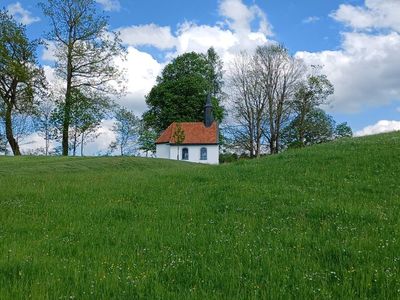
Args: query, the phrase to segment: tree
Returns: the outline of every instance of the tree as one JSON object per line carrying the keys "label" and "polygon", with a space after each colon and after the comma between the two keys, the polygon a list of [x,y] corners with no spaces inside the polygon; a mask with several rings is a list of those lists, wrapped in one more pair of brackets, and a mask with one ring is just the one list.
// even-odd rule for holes
{"label": "tree", "polygon": [[173,139],[175,144],[178,146],[177,153],[177,160],[179,160],[180,146],[184,141],[185,139],[185,133],[180,123],[177,123],[176,126],[175,130],[172,136]]}
{"label": "tree", "polygon": [[32,113],[35,107],[35,95],[45,89],[45,77],[42,69],[37,66],[36,51],[39,41],[29,41],[26,35],[25,25],[19,24],[5,11],[0,11],[0,99],[4,114],[5,130],[7,140],[12,150],[14,155],[21,155],[20,147],[13,131],[13,114],[18,113],[24,115]]}
{"label": "tree", "polygon": [[4,103],[0,102],[0,152],[4,153],[4,155],[7,155],[7,145],[8,143],[5,130],[5,121],[4,114],[5,112],[4,107]]}
{"label": "tree", "polygon": [[155,142],[157,138],[157,134],[154,130],[150,128],[146,128],[142,121],[141,128],[139,134],[138,143],[140,147],[138,148],[141,150],[145,152],[146,153],[146,157],[148,157],[149,152],[154,153],[156,150],[156,146]]}
{"label": "tree", "polygon": [[237,122],[236,126],[230,126],[229,135],[233,137],[233,142],[244,150],[248,151],[251,157],[259,157],[261,153],[261,146],[263,135],[263,127],[268,101],[267,95],[261,78],[263,77],[259,76],[258,67],[254,57],[242,51],[234,60],[230,70],[229,83],[229,95],[231,100],[232,114]]}
{"label": "tree", "polygon": [[211,93],[214,98],[218,99],[219,102],[221,102],[222,93],[222,88],[224,83],[223,78],[223,63],[221,59],[218,55],[213,47],[212,47],[208,49],[206,58],[208,63],[210,67],[209,74],[209,81],[211,85]]}
{"label": "tree", "polygon": [[326,103],[327,99],[329,95],[333,94],[334,88],[330,81],[327,79],[326,75],[318,74],[319,68],[315,66],[312,66],[313,72],[307,76],[307,79],[299,84],[298,88],[295,94],[294,103],[294,111],[296,119],[296,123],[297,127],[295,129],[297,130],[299,145],[305,146],[305,137],[307,124],[306,123],[306,119],[310,113],[322,104]]}
{"label": "tree", "polygon": [[[80,146],[81,157],[83,153],[85,143],[97,137],[98,136],[97,131],[101,125],[101,121],[105,118],[110,108],[110,100],[103,95],[90,90],[83,90],[73,89],[71,95],[70,127],[69,134],[69,150],[71,150],[74,157],[76,155],[78,147]],[[54,127],[58,128],[56,136],[57,137],[61,136],[62,132],[60,132],[60,125],[62,124],[65,110],[65,102],[59,102],[55,110],[53,111],[51,119]]]}
{"label": "tree", "polygon": [[121,73],[115,63],[115,58],[124,53],[120,40],[117,34],[107,31],[108,23],[106,18],[96,12],[96,4],[94,0],[48,0],[47,3],[40,3],[44,14],[50,19],[51,25],[51,30],[46,38],[55,43],[57,49],[56,54],[57,62],[56,67],[58,75],[65,80],[66,86],[64,101],[64,106],[62,128],[62,155],[68,155],[69,145],[69,129],[71,121],[71,114],[73,98],[72,91],[83,87],[107,94],[108,93],[116,94],[117,90],[116,86],[120,83]]}
{"label": "tree", "polygon": [[335,126],[335,122],[332,117],[325,113],[322,109],[317,108],[310,111],[306,116],[304,120],[302,120],[305,131],[304,135],[303,140],[299,140],[298,129],[300,120],[300,116],[298,116],[293,120],[290,123],[284,130],[282,134],[282,138],[285,145],[289,148],[306,146],[326,142],[334,139]]}
{"label": "tree", "polygon": [[146,126],[153,128],[158,134],[173,122],[181,122],[186,121],[190,122],[199,121],[204,121],[204,107],[206,98],[209,93],[214,91],[214,95],[212,100],[214,115],[217,121],[221,121],[223,117],[223,109],[219,99],[215,97],[216,93],[219,92],[221,83],[219,69],[220,62],[217,56],[210,49],[210,57],[193,52],[181,55],[176,58],[164,68],[161,75],[157,79],[157,83],[146,97],[146,102],[150,109],[143,116]]}
{"label": "tree", "polygon": [[137,149],[137,142],[139,134],[140,126],[140,120],[133,113],[123,107],[117,110],[115,117],[116,121],[112,130],[116,136],[116,140],[110,144],[110,150],[113,151],[119,149],[121,157],[122,156],[129,154],[135,153]]}
{"label": "tree", "polygon": [[296,89],[304,73],[304,64],[290,55],[287,49],[282,46],[272,45],[257,48],[255,56],[258,75],[262,79],[264,92],[267,98],[266,117],[264,127],[264,135],[269,143],[269,149],[271,154],[279,153],[280,148],[280,142],[282,130],[286,122],[288,122],[293,106],[293,100]]}
{"label": "tree", "polygon": [[343,122],[343,123],[338,124],[335,129],[335,138],[339,138],[352,137],[353,135],[353,134],[352,130],[350,126],[348,126],[347,122]]}
{"label": "tree", "polygon": [[43,137],[45,141],[44,154],[45,156],[49,155],[50,143],[54,136],[54,128],[52,120],[52,116],[54,112],[55,108],[55,103],[51,99],[51,97],[49,97],[44,100],[42,100],[38,107],[36,115],[34,119],[35,127],[39,135]]}

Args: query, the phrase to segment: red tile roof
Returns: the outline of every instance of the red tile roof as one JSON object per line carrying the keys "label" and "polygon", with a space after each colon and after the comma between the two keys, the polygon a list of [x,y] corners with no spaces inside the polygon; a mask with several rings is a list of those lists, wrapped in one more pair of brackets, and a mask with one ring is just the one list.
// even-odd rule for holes
{"label": "red tile roof", "polygon": [[[180,122],[182,130],[184,131],[185,137],[183,144],[218,144],[218,125],[215,121],[210,127],[206,128],[203,122]],[[173,136],[176,129],[177,122],[174,122],[164,131],[162,133],[158,139],[157,138],[156,144],[167,143],[174,144],[175,142]]]}

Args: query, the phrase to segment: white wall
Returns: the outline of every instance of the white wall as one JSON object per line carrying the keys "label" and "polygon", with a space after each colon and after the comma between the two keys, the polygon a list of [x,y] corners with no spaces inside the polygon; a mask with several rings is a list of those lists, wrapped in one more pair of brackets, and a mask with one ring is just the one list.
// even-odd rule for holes
{"label": "white wall", "polygon": [[168,144],[157,144],[156,147],[156,157],[159,158],[169,159],[170,157],[170,145]]}
{"label": "white wall", "polygon": [[[189,160],[187,161],[198,163],[215,164],[219,164],[219,146],[217,145],[180,145],[179,148],[179,158],[181,161],[182,157],[182,149],[184,148],[188,148],[189,154]],[[170,146],[170,154],[169,158],[171,159],[175,159],[176,161],[177,156],[178,146]],[[207,160],[200,160],[200,149],[203,147],[207,148]]]}

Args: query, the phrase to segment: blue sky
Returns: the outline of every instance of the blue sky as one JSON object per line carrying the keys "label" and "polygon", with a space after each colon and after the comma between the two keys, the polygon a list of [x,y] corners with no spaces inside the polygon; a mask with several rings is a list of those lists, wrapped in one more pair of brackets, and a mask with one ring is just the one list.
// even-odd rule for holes
{"label": "blue sky", "polygon": [[[103,9],[110,18],[110,29],[121,30],[123,40],[128,49],[128,95],[120,100],[122,104],[132,109],[139,114],[145,109],[144,96],[154,83],[154,79],[168,60],[186,51],[204,51],[210,46],[215,46],[218,52],[227,64],[234,53],[240,50],[252,51],[256,46],[271,41],[282,43],[295,55],[309,64],[318,64],[324,66],[323,70],[335,85],[335,94],[327,110],[338,122],[347,121],[355,131],[359,132],[369,126],[374,126],[374,132],[400,128],[400,58],[397,54],[400,47],[400,0],[309,0],[305,1],[285,0],[210,0],[194,1],[172,0],[167,1],[157,0],[137,1],[119,0],[97,0],[99,9]],[[2,0],[2,6],[6,7],[27,24],[28,32],[31,38],[41,37],[48,27],[46,18],[42,15],[36,1],[22,0],[18,1]],[[38,54],[40,61],[50,73],[53,64],[50,52],[41,49]],[[383,128],[377,123],[383,120],[395,121]]]}

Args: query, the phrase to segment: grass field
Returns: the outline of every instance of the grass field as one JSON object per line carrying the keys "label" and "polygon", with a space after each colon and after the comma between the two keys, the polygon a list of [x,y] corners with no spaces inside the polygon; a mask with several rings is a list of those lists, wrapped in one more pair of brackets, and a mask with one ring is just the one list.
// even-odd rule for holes
{"label": "grass field", "polygon": [[207,166],[151,159],[106,157],[102,158],[46,158],[42,157],[0,158],[0,299],[252,299],[400,299],[400,133],[388,134],[340,141],[285,153],[272,157],[218,166]]}

